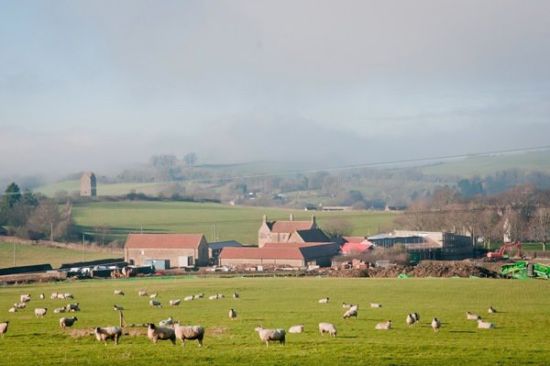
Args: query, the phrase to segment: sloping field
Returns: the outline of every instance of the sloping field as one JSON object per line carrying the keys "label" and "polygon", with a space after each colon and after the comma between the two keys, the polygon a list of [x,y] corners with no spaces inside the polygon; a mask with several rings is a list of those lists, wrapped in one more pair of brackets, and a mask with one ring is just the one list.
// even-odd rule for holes
{"label": "sloping field", "polygon": [[234,239],[248,244],[257,243],[257,235],[262,219],[263,214],[267,214],[269,219],[288,219],[290,213],[294,214],[295,219],[310,219],[312,214],[316,216],[321,227],[332,220],[339,219],[350,224],[355,235],[362,235],[373,234],[390,226],[396,214],[383,212],[352,211],[332,212],[307,212],[299,210],[289,210],[270,208],[235,207],[221,204],[176,202],[99,202],[76,205],[73,210],[75,222],[90,233],[96,231],[97,227],[104,225],[111,227],[111,234],[124,239],[129,231],[147,231],[193,233],[204,233],[209,241]]}
{"label": "sloping field", "polygon": [[[547,365],[550,358],[550,281],[524,281],[468,279],[380,279],[274,278],[234,278],[228,279],[180,278],[87,281],[0,288],[0,309],[6,309],[24,293],[29,292],[33,298],[27,309],[14,314],[4,312],[2,318],[10,321],[10,328],[4,339],[0,339],[1,365],[16,365],[235,365]],[[124,336],[117,347],[111,343],[104,345],[85,333],[95,326],[118,325],[118,313],[111,310],[115,303],[125,307],[125,318],[128,323],[157,322],[170,316],[186,324],[201,324],[206,328],[205,347],[199,348],[195,342],[174,346],[167,341],[154,345],[144,336]],[[53,291],[71,292],[82,309],[77,315],[76,330],[62,331],[57,324],[61,314],[51,314],[51,309],[66,304],[61,300],[38,300],[38,294]],[[287,345],[272,344],[268,347],[261,343],[253,328],[259,326],[288,329],[293,324],[305,324],[305,334],[287,334]],[[202,299],[182,303],[179,307],[167,307],[168,300],[199,292],[206,294],[224,293],[226,298],[214,301]],[[466,320],[465,311],[476,312],[497,326],[491,330],[477,330],[475,322]],[[359,304],[359,319],[342,320],[342,301]],[[151,308],[148,304],[149,298],[136,296],[140,288],[158,292],[163,308]],[[339,331],[337,337],[320,336],[317,329],[319,322],[333,322]],[[408,312],[419,312],[420,323],[410,328],[404,323]],[[393,319],[393,329],[388,331],[374,331],[375,323]],[[441,331],[435,334],[430,327],[431,317],[438,317],[443,323]],[[34,318],[33,307],[48,307],[49,313],[42,319]],[[229,320],[227,314],[230,307],[238,312],[237,320]],[[126,291],[125,297],[112,295],[115,288]],[[318,298],[330,296],[329,304],[318,304]],[[368,306],[372,302],[382,303],[382,308],[373,309]],[[486,314],[490,304],[499,311],[495,314]],[[132,332],[144,334],[144,328],[126,328]],[[240,292],[240,299],[231,299],[232,291]],[[80,333],[81,337],[71,337],[71,332]]]}

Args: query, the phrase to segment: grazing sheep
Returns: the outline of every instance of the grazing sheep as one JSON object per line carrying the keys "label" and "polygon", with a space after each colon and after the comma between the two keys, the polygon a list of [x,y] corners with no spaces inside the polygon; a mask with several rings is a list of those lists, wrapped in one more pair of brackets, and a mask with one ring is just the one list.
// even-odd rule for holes
{"label": "grazing sheep", "polygon": [[323,335],[324,333],[328,333],[331,336],[336,337],[337,333],[337,330],[333,323],[322,322],[318,324],[320,334]]}
{"label": "grazing sheep", "polygon": [[173,300],[169,300],[169,305],[172,306],[179,306],[181,302],[181,300],[179,299],[171,299]]}
{"label": "grazing sheep", "polygon": [[432,330],[433,328],[434,332],[438,332],[441,327],[441,323],[439,319],[435,318],[433,318],[431,324]]}
{"label": "grazing sheep", "polygon": [[22,309],[26,308],[27,304],[26,306],[26,303],[22,302],[18,303],[14,303],[14,307],[18,309]]}
{"label": "grazing sheep", "polygon": [[34,313],[37,318],[39,317],[41,318],[46,315],[47,311],[47,308],[35,308],[34,311]]}
{"label": "grazing sheep", "polygon": [[154,293],[150,295],[149,298],[152,299],[156,299],[158,297],[158,293]]}
{"label": "grazing sheep", "polygon": [[490,306],[488,309],[488,313],[497,313],[497,311],[494,307]]}
{"label": "grazing sheep", "polygon": [[16,307],[10,307],[8,311],[10,313],[14,313],[18,311]]}
{"label": "grazing sheep", "polygon": [[20,302],[22,303],[26,303],[31,301],[31,295],[29,294],[24,294],[20,295]]}
{"label": "grazing sheep", "polygon": [[194,294],[194,298],[199,299],[204,297],[204,293],[199,293],[195,295]]}
{"label": "grazing sheep", "polygon": [[147,336],[152,342],[156,344],[160,340],[170,340],[175,346],[176,341],[175,330],[172,328],[162,326],[156,327],[153,323],[149,323],[147,332]]}
{"label": "grazing sheep", "polygon": [[240,297],[239,293],[235,292],[233,294],[233,298],[236,299],[240,298]]}
{"label": "grazing sheep", "polygon": [[5,334],[6,334],[8,329],[9,321],[5,321],[0,323],[0,334],[3,339],[4,335]]}
{"label": "grazing sheep", "polygon": [[72,327],[74,324],[78,319],[77,317],[67,318],[68,317],[63,317],[59,319],[59,323],[61,328],[64,329],[67,327]]}
{"label": "grazing sheep", "polygon": [[184,297],[183,301],[193,301],[195,298],[195,296],[192,295]]}
{"label": "grazing sheep", "polygon": [[343,319],[347,319],[348,318],[353,317],[357,318],[358,314],[358,311],[356,307],[351,307],[344,313],[343,318]]}
{"label": "grazing sheep", "polygon": [[495,328],[495,327],[494,323],[488,322],[486,322],[480,319],[478,319],[478,329],[491,329]]}
{"label": "grazing sheep", "polygon": [[50,298],[51,299],[53,300],[58,298],[58,293],[56,292],[52,292]]}
{"label": "grazing sheep", "polygon": [[407,315],[406,320],[407,325],[411,326],[412,325],[419,321],[419,317],[417,313],[411,313]]}
{"label": "grazing sheep", "polygon": [[375,329],[378,330],[390,330],[392,327],[392,321],[390,320],[386,321],[388,322],[384,322],[376,324]]}
{"label": "grazing sheep", "polygon": [[102,341],[106,344],[107,344],[107,340],[114,340],[115,344],[118,345],[119,340],[122,335],[122,330],[120,327],[112,326],[110,327],[96,327],[94,331],[95,336],[98,341]]}
{"label": "grazing sheep", "polygon": [[354,305],[343,302],[342,304],[342,308],[347,309],[351,308],[351,307]]}
{"label": "grazing sheep", "polygon": [[161,302],[157,300],[153,299],[152,298],[149,302],[149,305],[153,307],[162,307]]}
{"label": "grazing sheep", "polygon": [[73,294],[69,293],[64,293],[63,295],[63,299],[74,299],[74,298]]}
{"label": "grazing sheep", "polygon": [[321,304],[327,304],[329,301],[329,297],[325,297],[327,298],[322,298],[318,300],[318,303]]}
{"label": "grazing sheep", "polygon": [[466,312],[466,319],[469,320],[473,320],[477,321],[478,320],[482,318],[477,314],[469,312]]}
{"label": "grazing sheep", "polygon": [[202,344],[205,332],[203,327],[198,325],[194,326],[183,326],[176,324],[174,329],[176,338],[182,340],[182,346],[184,346],[185,340],[197,340],[199,344],[199,347],[202,347]]}
{"label": "grazing sheep", "polygon": [[79,304],[80,303],[69,303],[71,304],[67,304],[66,307],[65,306],[67,312],[76,312],[80,311]]}
{"label": "grazing sheep", "polygon": [[139,290],[138,292],[138,296],[145,297],[143,296],[148,296],[148,294],[146,290]]}
{"label": "grazing sheep", "polygon": [[284,329],[266,329],[262,327],[258,327],[254,330],[259,333],[258,334],[261,340],[261,341],[266,343],[266,346],[269,346],[269,342],[272,341],[278,341],[279,343],[284,345],[286,341],[286,333]]}
{"label": "grazing sheep", "polygon": [[54,313],[64,313],[66,312],[66,308],[64,307],[59,307],[54,309]]}
{"label": "grazing sheep", "polygon": [[237,317],[237,313],[236,312],[232,307],[229,311],[228,315],[230,319],[234,319]]}
{"label": "grazing sheep", "polygon": [[418,313],[414,312],[413,314],[412,312],[412,315],[416,322],[419,322],[420,321],[420,317]]}
{"label": "grazing sheep", "polygon": [[116,304],[114,304],[113,309],[115,311],[122,311],[125,309],[121,306]]}
{"label": "grazing sheep", "polygon": [[370,306],[372,308],[381,308],[382,306],[382,304],[376,303],[371,303]]}
{"label": "grazing sheep", "polygon": [[167,327],[172,326],[175,324],[174,320],[171,316],[166,319],[159,321],[159,326],[163,327]]}
{"label": "grazing sheep", "polygon": [[40,299],[43,300],[45,299],[45,294],[43,293],[42,292],[39,296]]}
{"label": "grazing sheep", "polygon": [[289,328],[288,333],[292,333],[295,334],[299,333],[303,333],[304,329],[304,325],[294,325]]}
{"label": "grazing sheep", "polygon": [[117,295],[124,296],[125,294],[123,290],[119,290],[115,289],[114,291],[114,295]]}

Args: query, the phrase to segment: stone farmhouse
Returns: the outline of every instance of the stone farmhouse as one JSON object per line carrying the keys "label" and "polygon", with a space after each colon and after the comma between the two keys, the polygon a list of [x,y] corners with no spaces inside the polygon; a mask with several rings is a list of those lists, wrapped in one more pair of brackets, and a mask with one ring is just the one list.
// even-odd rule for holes
{"label": "stone farmhouse", "polygon": [[258,232],[258,247],[261,248],[267,243],[294,243],[317,242],[329,242],[330,240],[322,230],[320,230],[316,222],[315,216],[312,216],[311,220],[294,220],[293,216],[291,213],[289,220],[268,221],[266,215],[263,216],[263,220]]}

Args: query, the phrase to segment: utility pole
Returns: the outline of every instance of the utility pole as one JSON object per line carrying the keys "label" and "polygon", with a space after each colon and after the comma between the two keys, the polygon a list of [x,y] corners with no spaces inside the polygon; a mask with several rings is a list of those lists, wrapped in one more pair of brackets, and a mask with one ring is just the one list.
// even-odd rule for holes
{"label": "utility pole", "polygon": [[51,242],[55,241],[53,239],[53,223],[50,223],[50,242]]}

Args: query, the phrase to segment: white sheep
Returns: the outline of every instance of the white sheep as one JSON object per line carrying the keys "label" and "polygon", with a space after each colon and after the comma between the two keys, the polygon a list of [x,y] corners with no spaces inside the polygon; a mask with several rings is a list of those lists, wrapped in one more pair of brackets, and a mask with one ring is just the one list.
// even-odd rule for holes
{"label": "white sheep", "polygon": [[160,340],[170,340],[175,346],[176,340],[175,332],[173,328],[161,326],[158,327],[151,323],[148,325],[147,336],[153,343],[157,343],[159,339]]}
{"label": "white sheep", "polygon": [[407,315],[406,320],[407,325],[410,326],[414,324],[418,321],[416,313],[411,313]]}
{"label": "white sheep", "polygon": [[29,294],[24,294],[20,295],[20,302],[23,303],[30,302],[31,300],[31,295]]}
{"label": "white sheep", "polygon": [[44,293],[40,293],[39,298],[42,300],[46,299],[45,298],[45,294]]}
{"label": "white sheep", "polygon": [[215,300],[219,299],[219,297],[217,293],[216,295],[212,295],[207,298],[210,300]]}
{"label": "white sheep", "polygon": [[236,318],[237,317],[237,313],[236,312],[232,307],[229,311],[228,315],[231,320],[232,318],[232,320]]}
{"label": "white sheep", "polygon": [[479,319],[477,320],[478,324],[478,329],[491,329],[495,328],[495,327],[494,323],[488,322],[483,321],[482,319]]}
{"label": "white sheep", "polygon": [[413,317],[415,321],[415,322],[419,322],[420,320],[420,315],[416,312],[415,312],[411,314]]}
{"label": "white sheep", "polygon": [[240,297],[239,293],[235,292],[233,294],[233,298],[236,299],[240,298]]}
{"label": "white sheep", "polygon": [[184,301],[193,301],[195,298],[195,296],[191,295],[189,296],[185,296],[183,300]]}
{"label": "white sheep", "polygon": [[156,299],[158,297],[158,293],[152,293],[153,294],[149,295],[149,298],[152,299]]}
{"label": "white sheep", "polygon": [[304,329],[304,325],[300,325],[302,324],[298,325],[295,325],[290,327],[288,331],[288,333],[296,334],[299,333],[303,333]]}
{"label": "white sheep", "polygon": [[50,298],[51,299],[53,300],[58,298],[58,293],[56,292],[52,292]]}
{"label": "white sheep", "polygon": [[198,325],[192,326],[183,326],[176,324],[174,329],[176,338],[182,340],[182,346],[184,346],[185,340],[197,340],[199,344],[199,347],[202,347],[203,340],[205,332],[203,327]]}
{"label": "white sheep", "polygon": [[8,311],[10,313],[14,313],[18,311],[16,307],[10,307]]}
{"label": "white sheep", "polygon": [[390,330],[392,327],[392,322],[391,320],[387,320],[389,321],[378,323],[376,324],[375,329],[378,330]]}
{"label": "white sheep", "polygon": [[159,326],[164,327],[173,326],[175,324],[174,320],[171,316],[166,319],[159,321]]}
{"label": "white sheep", "polygon": [[0,322],[0,334],[3,339],[4,337],[4,336],[7,332],[9,324],[9,321],[3,321],[5,322]]}
{"label": "white sheep", "polygon": [[357,318],[358,314],[358,312],[357,308],[353,307],[351,307],[344,313],[343,318],[343,319],[347,319],[353,317]]}
{"label": "white sheep", "polygon": [[64,307],[59,307],[54,309],[54,313],[64,313],[66,312],[66,308]]}
{"label": "white sheep", "polygon": [[278,341],[279,343],[284,345],[286,341],[286,333],[284,329],[266,329],[262,327],[258,327],[254,330],[259,333],[258,334],[261,340],[261,341],[266,343],[266,346],[269,346],[269,342],[272,341]]}
{"label": "white sheep", "polygon": [[431,326],[434,331],[434,332],[438,332],[441,327],[441,321],[439,319],[434,317],[432,320],[431,325]]}
{"label": "white sheep", "polygon": [[14,307],[18,309],[22,309],[26,308],[27,304],[23,302],[19,302],[21,303],[14,303]]}
{"label": "white sheep", "polygon": [[322,322],[318,324],[320,334],[323,335],[324,333],[328,333],[331,336],[336,337],[337,335],[337,330],[333,323]]}
{"label": "white sheep", "polygon": [[494,307],[490,306],[488,309],[488,313],[496,313],[497,311]]}
{"label": "white sheep", "polygon": [[169,305],[172,306],[179,306],[181,302],[181,299],[172,299],[170,300],[169,301]]}
{"label": "white sheep", "polygon": [[102,341],[106,344],[107,344],[107,340],[114,340],[115,344],[119,345],[118,344],[119,340],[122,335],[122,330],[120,327],[112,326],[110,327],[96,327],[94,331],[95,336],[98,341]]}
{"label": "white sheep", "polygon": [[372,308],[381,308],[382,306],[382,304],[376,303],[371,303],[370,306]]}
{"label": "white sheep", "polygon": [[59,319],[59,324],[62,329],[64,329],[67,327],[72,327],[74,324],[78,319],[77,317],[73,317],[69,318],[65,317],[63,317]]}
{"label": "white sheep", "polygon": [[476,321],[482,318],[477,314],[473,313],[472,313],[468,311],[467,313],[466,311],[466,319],[469,320],[474,320]]}
{"label": "white sheep", "polygon": [[114,304],[113,309],[115,311],[123,311],[124,309],[124,307],[116,304]]}
{"label": "white sheep", "polygon": [[199,293],[195,295],[194,294],[194,298],[199,299],[204,297],[204,293]]}
{"label": "white sheep", "polygon": [[69,303],[71,304],[67,304],[66,307],[65,306],[67,312],[76,312],[80,311],[79,304],[80,303]]}
{"label": "white sheep", "polygon": [[47,308],[35,308],[34,311],[34,313],[37,318],[40,317],[40,318],[46,315],[47,311]]}
{"label": "white sheep", "polygon": [[148,294],[146,290],[139,290],[138,292],[138,296],[144,297],[149,295]]}
{"label": "white sheep", "polygon": [[329,301],[329,297],[324,297],[326,298],[322,298],[318,300],[318,303],[321,304],[327,304]]}
{"label": "white sheep", "polygon": [[115,289],[114,291],[114,295],[117,295],[124,296],[125,294],[123,290]]}
{"label": "white sheep", "polygon": [[71,293],[64,293],[63,295],[63,299],[74,299],[74,295]]}
{"label": "white sheep", "polygon": [[162,307],[161,302],[157,300],[153,299],[152,298],[149,302],[149,305],[153,307]]}
{"label": "white sheep", "polygon": [[347,309],[351,308],[351,307],[354,305],[343,302],[342,304],[342,308]]}

